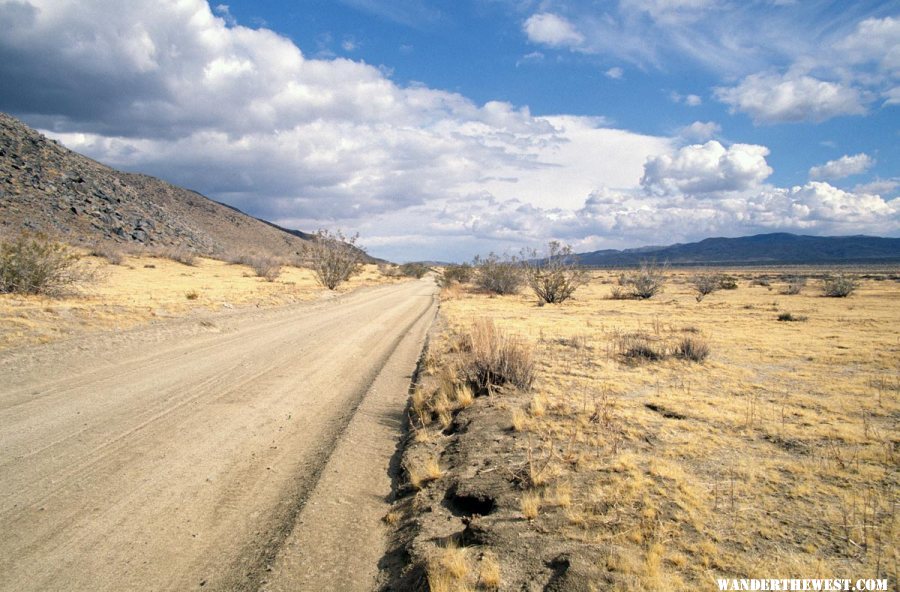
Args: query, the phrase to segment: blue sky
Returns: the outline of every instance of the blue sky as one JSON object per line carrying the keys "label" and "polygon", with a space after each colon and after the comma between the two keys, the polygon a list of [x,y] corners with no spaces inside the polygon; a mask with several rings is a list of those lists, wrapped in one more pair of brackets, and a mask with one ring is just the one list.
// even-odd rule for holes
{"label": "blue sky", "polygon": [[373,254],[399,260],[458,259],[561,239],[584,251],[775,231],[826,234],[900,235],[900,12],[895,2],[826,2],[811,0],[589,0],[331,1],[238,0],[209,4],[204,1],[0,0],[0,109],[20,117],[74,149],[117,167],[151,173],[284,225],[310,230],[322,226],[358,232]]}

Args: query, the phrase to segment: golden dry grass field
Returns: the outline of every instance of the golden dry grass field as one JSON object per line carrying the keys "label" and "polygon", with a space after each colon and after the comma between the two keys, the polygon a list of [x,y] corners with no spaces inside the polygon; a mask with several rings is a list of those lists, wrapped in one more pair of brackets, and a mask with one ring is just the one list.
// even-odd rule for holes
{"label": "golden dry grass field", "polygon": [[[648,300],[610,300],[617,275],[599,271],[565,304],[539,306],[527,287],[516,296],[490,296],[459,285],[444,290],[442,310],[448,328],[432,349],[446,352],[456,335],[465,335],[479,319],[492,319],[500,329],[523,336],[532,344],[538,372],[528,395],[493,397],[515,438],[519,456],[527,455],[532,482],[519,490],[521,530],[567,540],[593,550],[590,559],[602,577],[594,582],[599,590],[714,590],[716,577],[771,578],[889,578],[896,587],[898,568],[898,464],[900,452],[900,285],[894,276],[862,276],[859,289],[848,298],[823,298],[820,279],[812,278],[799,295],[785,295],[778,271],[741,269],[728,272],[737,279],[738,289],[717,291],[698,303],[687,281],[693,271],[670,270],[664,292]],[[659,360],[626,357],[622,343],[637,333],[659,351],[672,352],[685,336],[706,341],[711,354],[700,363],[669,355]],[[475,576],[448,577],[445,589],[467,589],[478,581]],[[783,312],[804,320],[778,321]],[[500,556],[500,573],[513,569]],[[826,269],[799,270],[820,276]]]}
{"label": "golden dry grass field", "polygon": [[[73,293],[65,297],[25,296],[14,294],[0,294],[0,350],[12,347],[48,342],[85,332],[125,329],[157,319],[205,311],[218,311],[249,306],[270,307],[326,297],[330,292],[317,285],[312,270],[285,265],[276,280],[271,282],[257,276],[250,266],[197,257],[195,265],[188,265],[163,257],[125,256],[121,265],[113,265],[98,257],[84,256],[81,263],[93,271],[94,279],[80,284]],[[376,265],[366,265],[362,272],[340,286],[337,292],[347,292],[364,286],[399,280],[381,273]]]}

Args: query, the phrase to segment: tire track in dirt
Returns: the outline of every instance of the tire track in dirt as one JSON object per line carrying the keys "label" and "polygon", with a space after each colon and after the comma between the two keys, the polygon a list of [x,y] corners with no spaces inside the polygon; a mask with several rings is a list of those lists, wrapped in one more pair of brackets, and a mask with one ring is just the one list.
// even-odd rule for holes
{"label": "tire track in dirt", "polygon": [[[14,387],[0,386],[0,532],[0,590],[200,589],[241,590],[258,588],[344,431],[372,383],[409,331],[427,321],[434,308],[434,282],[422,281],[372,289],[324,303],[223,318],[219,334],[202,333],[154,342],[154,336],[135,334],[130,352],[126,342],[119,358],[92,365],[92,352],[104,352],[103,343],[80,342],[78,350],[57,355],[53,365],[17,366]],[[407,393],[402,389],[396,403],[402,410]],[[19,359],[41,361],[40,353]]]}

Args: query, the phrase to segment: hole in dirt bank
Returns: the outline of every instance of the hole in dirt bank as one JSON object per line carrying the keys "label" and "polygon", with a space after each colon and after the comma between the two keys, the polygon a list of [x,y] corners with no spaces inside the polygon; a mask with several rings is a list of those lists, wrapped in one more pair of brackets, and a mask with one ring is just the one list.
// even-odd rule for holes
{"label": "hole in dirt bank", "polygon": [[562,592],[566,589],[565,582],[565,578],[570,567],[571,563],[568,557],[563,555],[546,562],[545,565],[553,571],[544,589],[544,592]]}
{"label": "hole in dirt bank", "polygon": [[666,418],[672,419],[683,420],[687,418],[686,416],[677,412],[670,410],[658,405],[651,403],[646,403],[645,406],[646,408],[659,414]]}
{"label": "hole in dirt bank", "polygon": [[442,434],[446,436],[450,436],[456,434],[465,432],[468,426],[468,422],[461,421],[457,418],[454,418],[450,425],[442,430]]}
{"label": "hole in dirt bank", "polygon": [[496,508],[496,503],[495,499],[487,495],[479,494],[462,494],[458,493],[457,488],[453,487],[447,493],[445,497],[445,505],[456,517],[471,517],[476,515],[485,516],[493,512]]}
{"label": "hole in dirt bank", "polygon": [[448,535],[431,539],[436,545],[445,547],[453,545],[460,547],[468,547],[481,546],[489,543],[490,536],[481,528],[469,522],[464,529],[458,532]]}

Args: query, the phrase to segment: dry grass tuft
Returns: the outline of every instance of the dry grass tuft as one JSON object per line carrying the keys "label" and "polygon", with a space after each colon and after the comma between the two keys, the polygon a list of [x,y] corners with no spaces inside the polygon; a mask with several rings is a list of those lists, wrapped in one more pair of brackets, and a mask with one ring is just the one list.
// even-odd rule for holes
{"label": "dry grass tuft", "polygon": [[514,408],[511,413],[511,426],[514,431],[518,432],[522,432],[526,430],[528,426],[528,416],[522,409]]}
{"label": "dry grass tuft", "polygon": [[520,501],[520,507],[522,514],[526,519],[531,520],[537,518],[540,512],[542,499],[539,492],[529,491],[523,494]]}
{"label": "dry grass tuft", "polygon": [[397,512],[392,510],[385,514],[382,519],[386,524],[391,525],[397,524],[402,516]]}
{"label": "dry grass tuft", "polygon": [[454,390],[456,402],[459,408],[464,409],[472,405],[475,398],[473,393],[469,385],[461,384],[463,385],[457,385]]}
{"label": "dry grass tuft", "polygon": [[467,549],[451,541],[444,546],[438,547],[431,558],[427,562],[426,568],[429,590],[433,592],[467,592],[471,590],[468,581],[471,571],[469,553]]}
{"label": "dry grass tuft", "polygon": [[531,417],[538,418],[543,416],[546,411],[546,401],[544,397],[539,394],[535,394],[529,402],[528,412]]}
{"label": "dry grass tuft", "polygon": [[406,467],[411,486],[416,489],[421,489],[428,483],[441,478],[443,473],[436,458],[430,457],[423,461],[415,463]]}
{"label": "dry grass tuft", "polygon": [[710,348],[707,342],[703,339],[697,336],[686,336],[681,339],[676,347],[675,353],[679,357],[696,362],[701,362],[709,356],[710,352]]}
{"label": "dry grass tuft", "polygon": [[637,360],[658,361],[664,359],[667,353],[664,343],[644,332],[624,333],[618,337],[616,346],[621,355],[628,359]]}
{"label": "dry grass tuft", "polygon": [[471,331],[464,339],[463,351],[467,353],[464,359],[464,371],[475,392],[490,394],[494,388],[510,384],[522,390],[529,389],[534,379],[535,365],[532,346],[519,337],[511,335],[497,328],[491,320],[481,319],[475,323]]}
{"label": "dry grass tuft", "polygon": [[808,320],[808,317],[803,315],[795,315],[789,312],[783,312],[778,315],[777,320],[783,322],[802,322]]}
{"label": "dry grass tuft", "polygon": [[482,558],[479,567],[479,571],[478,582],[481,587],[488,590],[499,590],[502,582],[500,564],[496,557],[493,553],[487,552]]}

